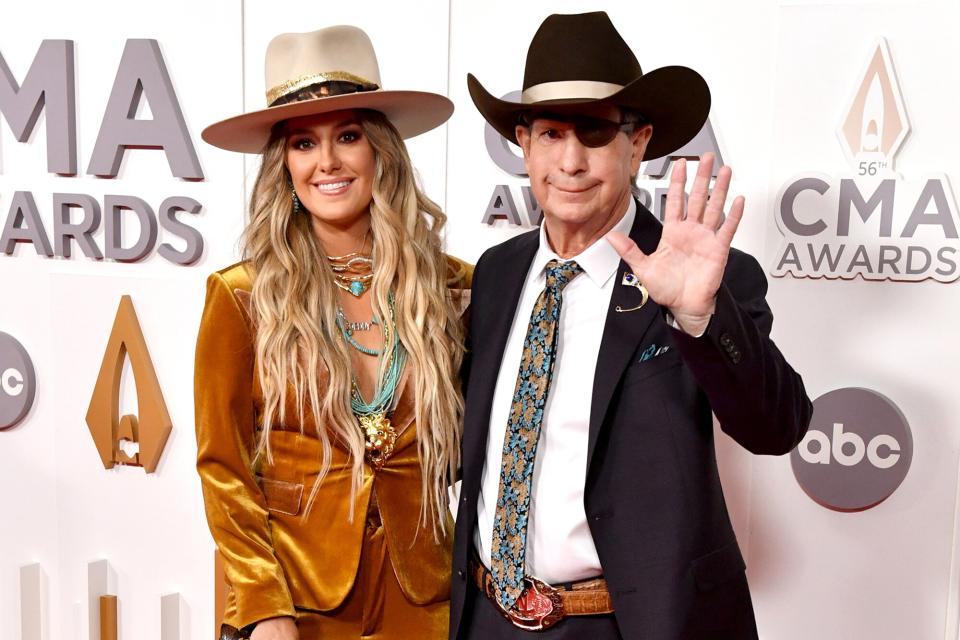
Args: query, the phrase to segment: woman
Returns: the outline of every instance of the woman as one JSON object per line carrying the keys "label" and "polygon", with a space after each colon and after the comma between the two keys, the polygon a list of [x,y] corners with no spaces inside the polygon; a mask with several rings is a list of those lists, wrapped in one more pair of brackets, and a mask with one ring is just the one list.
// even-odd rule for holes
{"label": "woman", "polygon": [[229,150],[262,153],[262,163],[252,193],[243,262],[210,275],[197,346],[195,386],[198,463],[210,529],[222,555],[229,588],[222,635],[267,640],[350,638],[447,638],[451,525],[445,495],[458,466],[460,399],[457,376],[461,354],[458,289],[468,286],[469,268],[441,252],[439,234],[446,216],[418,190],[403,139],[443,124],[453,107],[443,95],[382,89],[372,44],[361,30],[346,26],[275,37],[266,50],[268,108],[214,124],[202,133],[207,142]]}

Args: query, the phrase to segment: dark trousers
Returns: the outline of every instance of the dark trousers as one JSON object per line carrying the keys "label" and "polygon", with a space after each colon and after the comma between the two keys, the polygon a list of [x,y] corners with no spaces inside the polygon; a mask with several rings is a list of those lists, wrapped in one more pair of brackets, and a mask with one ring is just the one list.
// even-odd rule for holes
{"label": "dark trousers", "polygon": [[519,629],[505,619],[492,602],[480,592],[474,583],[470,581],[467,588],[467,600],[459,636],[460,640],[623,640],[613,614],[605,614],[589,616],[572,616],[562,619],[554,626],[546,630],[536,632]]}

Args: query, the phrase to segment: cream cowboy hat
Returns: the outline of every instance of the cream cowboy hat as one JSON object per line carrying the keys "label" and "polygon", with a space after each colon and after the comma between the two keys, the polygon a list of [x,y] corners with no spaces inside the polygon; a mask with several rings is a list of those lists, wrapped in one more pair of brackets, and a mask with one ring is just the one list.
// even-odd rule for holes
{"label": "cream cowboy hat", "polygon": [[[202,132],[201,137],[210,144],[228,150],[249,153],[260,153],[270,137],[272,127],[278,122],[296,117],[354,108],[372,109],[383,113],[405,139],[413,137],[443,124],[453,112],[453,103],[444,96],[428,92],[388,90],[382,89],[378,65],[372,43],[365,32],[353,26],[335,26],[308,33],[289,33],[278,35],[268,45],[265,58],[266,98],[267,108],[235,116],[210,125]],[[307,87],[324,97],[297,99],[297,95]]]}

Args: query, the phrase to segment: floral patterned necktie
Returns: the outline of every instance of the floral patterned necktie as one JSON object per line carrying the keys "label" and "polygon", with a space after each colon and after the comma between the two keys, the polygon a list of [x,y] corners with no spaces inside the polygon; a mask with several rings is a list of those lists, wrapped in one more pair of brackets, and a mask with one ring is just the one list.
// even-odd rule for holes
{"label": "floral patterned necktie", "polygon": [[557,347],[558,327],[562,302],[562,289],[583,270],[577,263],[552,260],[546,265],[546,287],[537,299],[530,319],[503,446],[499,488],[495,514],[492,543],[492,575],[497,596],[504,609],[510,609],[523,592],[528,515],[534,464],[544,408],[547,400]]}

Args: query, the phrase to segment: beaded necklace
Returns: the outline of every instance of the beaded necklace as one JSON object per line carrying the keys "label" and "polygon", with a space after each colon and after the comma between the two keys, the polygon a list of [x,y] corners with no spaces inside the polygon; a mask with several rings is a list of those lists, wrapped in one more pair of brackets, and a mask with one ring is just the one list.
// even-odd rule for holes
{"label": "beaded necklace", "polygon": [[355,375],[352,380],[351,403],[352,412],[357,419],[365,439],[365,456],[370,464],[376,469],[380,469],[394,449],[397,435],[388,415],[388,411],[392,404],[407,357],[407,353],[398,339],[391,340],[390,328],[393,324],[394,316],[394,298],[392,292],[388,298],[390,317],[390,323],[380,323],[375,316],[371,323],[381,326],[384,348],[380,350],[369,349],[356,342],[340,308],[337,313],[337,324],[345,341],[351,346],[362,353],[378,357],[381,361],[390,345],[387,367],[378,367],[383,373],[377,384],[373,397],[369,403],[364,400],[361,393]]}
{"label": "beaded necklace", "polygon": [[[353,337],[354,332],[360,330],[367,330],[374,325],[379,325],[379,319],[374,315],[370,322],[351,322],[347,321],[342,308],[338,308],[336,318],[337,325],[348,344],[357,350],[367,355],[376,356],[380,356],[382,351],[368,348],[358,343]],[[384,344],[387,343],[385,338]]]}

